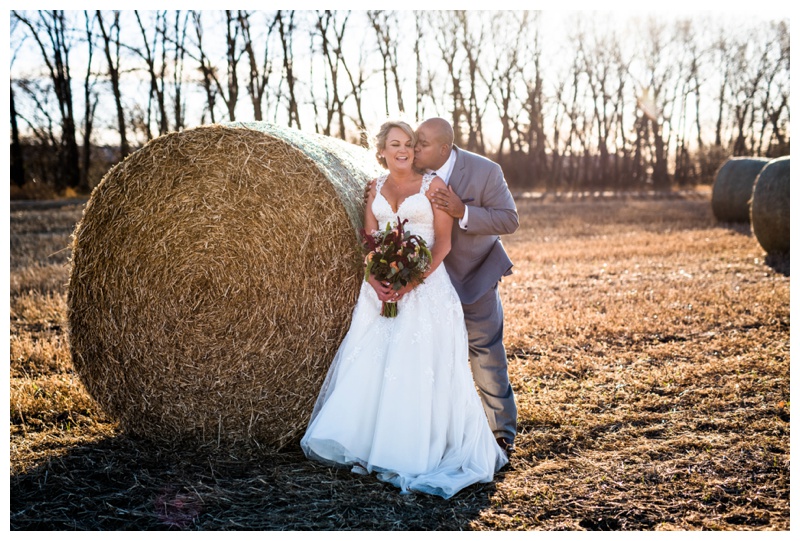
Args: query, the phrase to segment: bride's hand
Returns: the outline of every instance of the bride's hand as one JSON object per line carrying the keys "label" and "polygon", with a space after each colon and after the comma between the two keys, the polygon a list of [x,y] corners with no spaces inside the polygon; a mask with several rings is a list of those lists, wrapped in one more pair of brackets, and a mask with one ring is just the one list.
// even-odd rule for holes
{"label": "bride's hand", "polygon": [[395,293],[388,282],[381,282],[376,279],[374,275],[370,274],[368,281],[375,291],[379,299],[384,302],[392,302],[396,299],[393,298]]}
{"label": "bride's hand", "polygon": [[413,290],[419,283],[409,283],[396,292],[395,297],[391,299],[390,298],[391,302],[396,302],[403,298],[406,294]]}

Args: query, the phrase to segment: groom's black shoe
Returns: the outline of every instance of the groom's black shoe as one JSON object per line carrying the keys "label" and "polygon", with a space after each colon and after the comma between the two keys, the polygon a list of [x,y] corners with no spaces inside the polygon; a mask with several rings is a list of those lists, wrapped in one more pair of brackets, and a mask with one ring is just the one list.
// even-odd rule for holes
{"label": "groom's black shoe", "polygon": [[506,454],[509,458],[515,451],[515,446],[513,442],[507,438],[501,437],[496,439],[497,443],[500,447]]}

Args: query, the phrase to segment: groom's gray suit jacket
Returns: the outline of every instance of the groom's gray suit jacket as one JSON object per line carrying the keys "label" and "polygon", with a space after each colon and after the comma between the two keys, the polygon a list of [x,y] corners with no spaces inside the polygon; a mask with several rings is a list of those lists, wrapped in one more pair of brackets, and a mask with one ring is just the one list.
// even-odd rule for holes
{"label": "groom's gray suit jacket", "polygon": [[482,156],[455,147],[456,159],[448,183],[469,208],[467,229],[463,230],[456,221],[453,226],[451,251],[444,260],[445,265],[452,282],[463,304],[471,304],[475,302],[498,282],[502,277],[511,274],[512,263],[503,246],[499,235],[514,233],[520,224],[515,204],[499,165]]}

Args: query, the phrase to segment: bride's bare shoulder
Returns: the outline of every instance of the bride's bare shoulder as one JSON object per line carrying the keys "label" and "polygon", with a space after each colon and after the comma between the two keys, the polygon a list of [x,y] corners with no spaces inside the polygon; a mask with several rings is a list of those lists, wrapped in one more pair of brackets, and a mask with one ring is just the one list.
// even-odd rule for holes
{"label": "bride's bare shoulder", "polygon": [[434,190],[438,188],[445,188],[446,190],[446,185],[444,181],[440,177],[436,176],[430,181],[430,186],[428,187],[428,191]]}

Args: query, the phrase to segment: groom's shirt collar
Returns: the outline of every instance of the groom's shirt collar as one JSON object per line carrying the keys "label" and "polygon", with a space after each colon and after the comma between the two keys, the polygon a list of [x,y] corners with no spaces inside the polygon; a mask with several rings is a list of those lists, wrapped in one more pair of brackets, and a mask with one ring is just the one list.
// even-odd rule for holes
{"label": "groom's shirt collar", "polygon": [[436,170],[438,176],[444,180],[445,184],[449,184],[449,179],[455,163],[456,159],[456,151],[452,147],[450,155],[447,161],[440,168]]}

